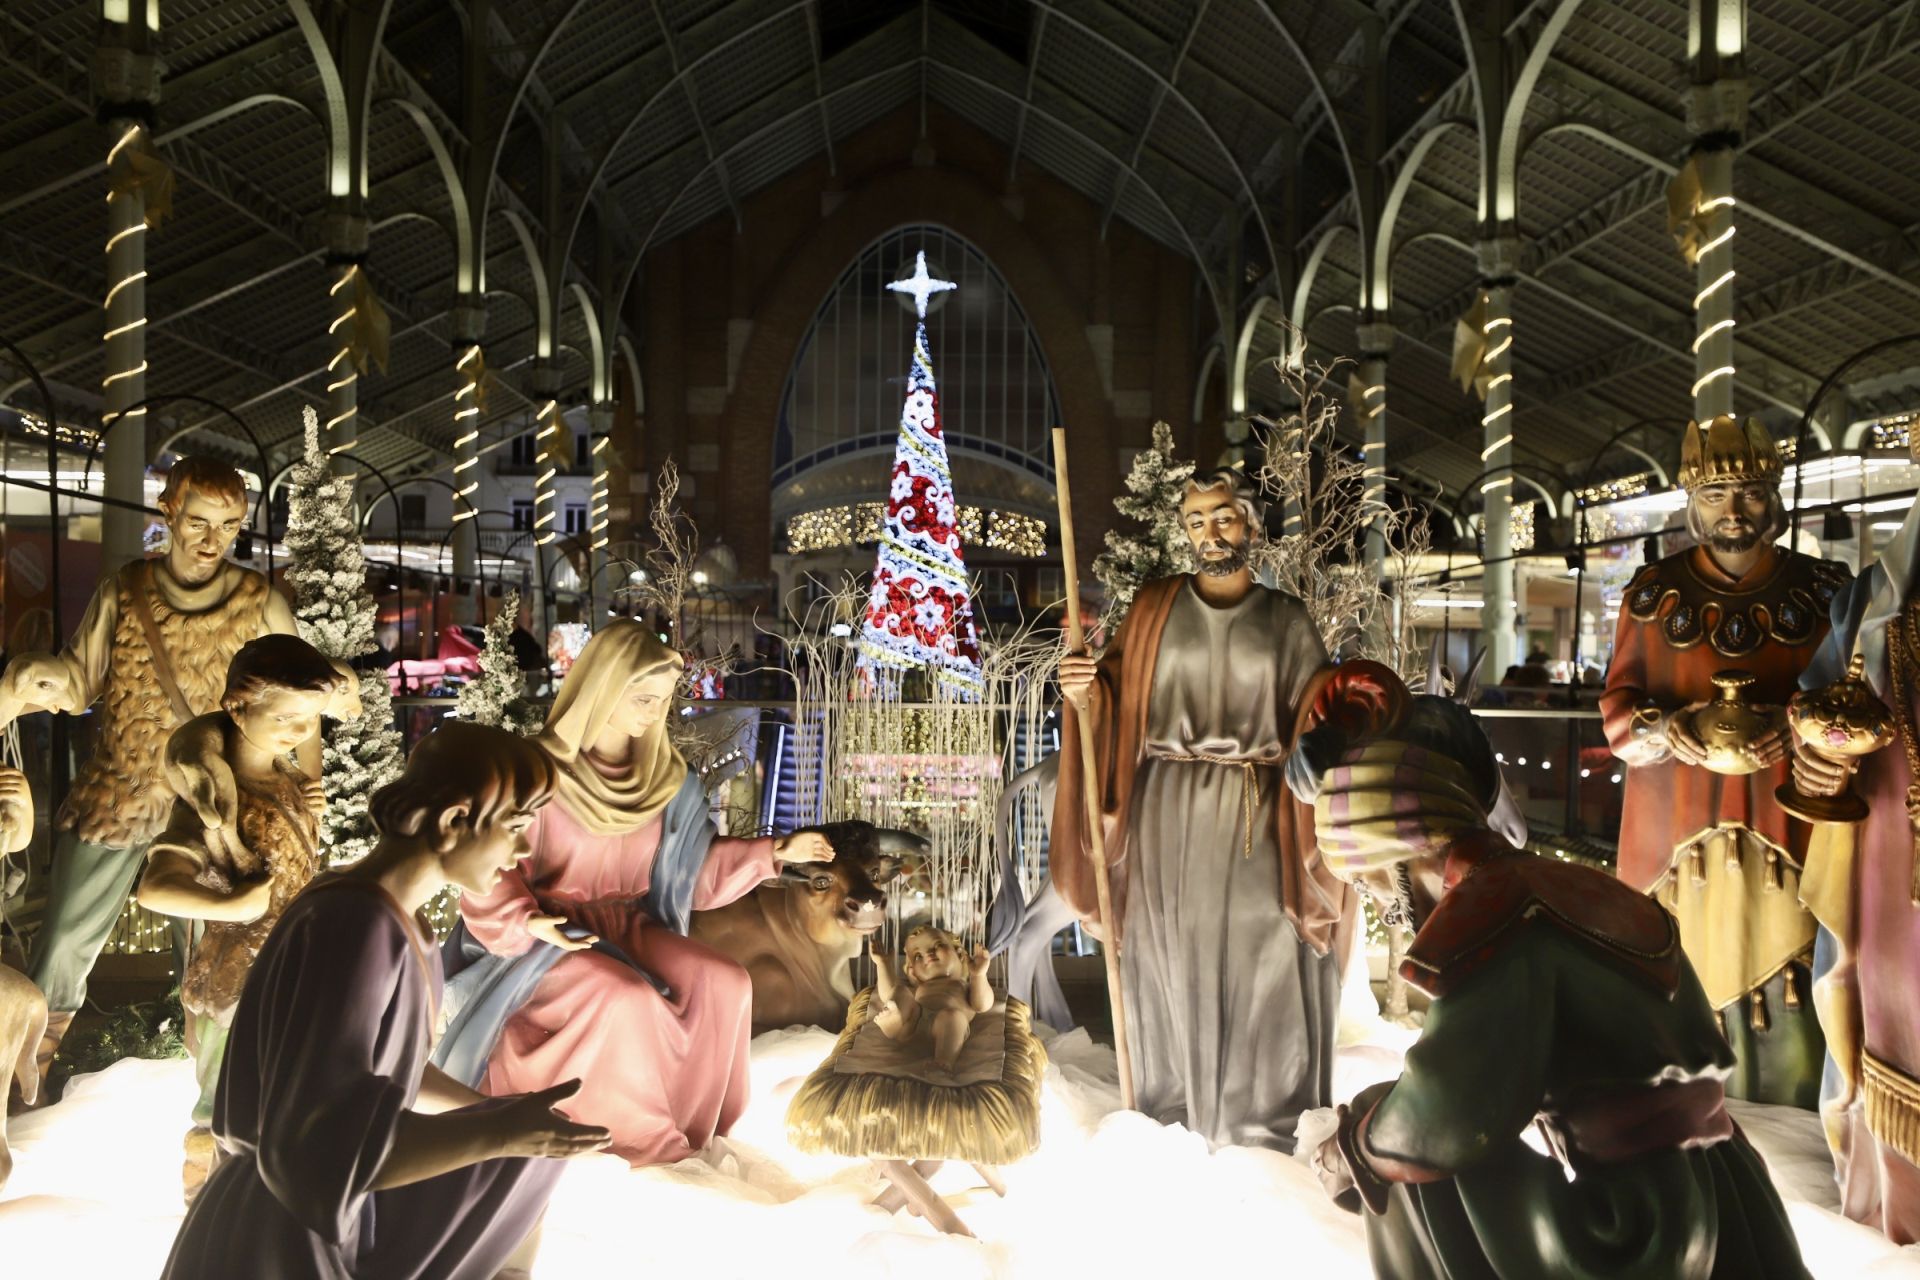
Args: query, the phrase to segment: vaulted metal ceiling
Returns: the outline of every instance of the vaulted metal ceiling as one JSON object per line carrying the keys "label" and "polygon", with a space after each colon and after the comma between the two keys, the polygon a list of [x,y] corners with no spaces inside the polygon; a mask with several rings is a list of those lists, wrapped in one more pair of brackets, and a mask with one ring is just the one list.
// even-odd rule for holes
{"label": "vaulted metal ceiling", "polygon": [[[941,109],[1000,140],[1010,180],[1031,165],[1196,263],[1197,313],[1219,318],[1224,348],[1253,316],[1248,408],[1270,404],[1279,390],[1259,360],[1278,354],[1300,267],[1319,261],[1299,311],[1319,354],[1352,354],[1361,254],[1351,161],[1371,127],[1389,180],[1417,164],[1393,240],[1392,463],[1451,488],[1479,470],[1477,407],[1446,379],[1451,323],[1472,301],[1480,158],[1462,26],[1486,21],[1475,0],[891,0],[393,0],[385,6],[367,130],[371,275],[395,322],[391,368],[361,384],[362,452],[379,467],[439,467],[452,442],[450,350],[460,173],[470,168],[466,96],[478,91],[514,112],[485,178],[489,361],[514,388],[534,357],[539,261],[556,237],[568,248],[563,278],[592,298],[644,290],[644,253],[714,217],[738,218],[741,200],[893,111]],[[1687,415],[1693,278],[1665,231],[1663,188],[1690,141],[1683,110],[1688,12],[1678,0],[1499,0],[1508,37],[1522,41],[1571,8],[1527,106],[1516,210],[1523,248],[1515,327],[1518,459],[1569,473],[1625,422]],[[300,404],[320,402],[329,350],[321,217],[327,209],[326,92],[300,17],[340,10],[324,0],[165,0],[159,46],[167,66],[155,142],[181,179],[175,216],[149,240],[149,392],[194,391],[237,408],[282,452],[296,437]],[[1913,236],[1920,185],[1920,2],[1751,0],[1747,60],[1754,106],[1738,162],[1740,410],[1797,409],[1828,370],[1862,345],[1907,331],[1920,289]],[[96,8],[73,0],[13,0],[0,10],[0,334],[25,348],[81,419],[98,408],[104,129],[95,123],[86,74],[96,38]],[[1918,352],[1896,349],[1854,371],[1848,386],[1858,413],[1908,406]],[[570,388],[586,385],[592,343],[580,305],[558,306],[557,351]],[[184,429],[197,446],[242,449],[223,424],[190,412],[155,415],[153,447]],[[511,389],[489,407],[496,422],[526,408]],[[1367,97],[1369,58],[1384,71],[1379,97]]]}

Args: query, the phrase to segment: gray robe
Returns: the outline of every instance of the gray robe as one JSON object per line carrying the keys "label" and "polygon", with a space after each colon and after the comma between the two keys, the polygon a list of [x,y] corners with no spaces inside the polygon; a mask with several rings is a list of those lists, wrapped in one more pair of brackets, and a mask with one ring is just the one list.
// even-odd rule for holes
{"label": "gray robe", "polygon": [[1237,605],[1219,610],[1203,602],[1189,583],[1180,590],[1161,638],[1148,711],[1146,753],[1135,783],[1128,838],[1129,890],[1122,960],[1138,1109],[1164,1122],[1184,1124],[1216,1146],[1232,1144],[1291,1150],[1297,1118],[1305,1109],[1329,1105],[1339,980],[1337,962],[1302,943],[1282,906],[1274,807],[1289,798],[1280,770],[1296,707],[1312,675],[1327,662],[1316,628],[1296,598],[1258,586]]}
{"label": "gray robe", "polygon": [[490,1280],[535,1224],[565,1165],[558,1161],[506,1157],[473,1164],[408,1185],[375,1192],[370,1187],[394,1142],[400,1114],[412,1106],[428,1055],[432,1017],[440,986],[438,952],[384,891],[366,882],[330,876],[314,883],[289,906],[254,963],[235,1014],[216,1096],[213,1129],[222,1159],[186,1214],[162,1280],[231,1280],[242,1276],[294,1280],[428,1280]]}

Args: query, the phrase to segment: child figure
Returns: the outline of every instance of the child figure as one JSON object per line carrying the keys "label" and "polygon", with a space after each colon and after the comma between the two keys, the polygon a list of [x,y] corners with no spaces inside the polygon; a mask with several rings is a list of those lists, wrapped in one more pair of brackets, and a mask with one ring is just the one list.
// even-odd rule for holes
{"label": "child figure", "polygon": [[876,955],[876,994],[885,1007],[874,1021],[891,1040],[906,1040],[919,1032],[927,1014],[932,1018],[926,1025],[933,1041],[933,1060],[944,1070],[952,1071],[976,1014],[992,1008],[995,999],[986,975],[990,957],[984,947],[976,947],[970,960],[965,958],[959,938],[948,930],[925,924],[908,933],[904,949],[905,989],[901,985],[892,957]]}
{"label": "child figure", "polygon": [[191,940],[181,983],[181,998],[200,1091],[184,1174],[190,1194],[204,1175],[212,1147],[208,1126],[229,1024],[253,962],[283,910],[319,870],[318,817],[325,807],[320,782],[303,774],[291,756],[315,737],[343,678],[335,666],[298,637],[274,634],[252,640],[237,652],[227,672],[221,710],[183,723],[169,743],[167,766],[177,799],[168,826],[151,846],[136,898],[150,910],[192,921]]}

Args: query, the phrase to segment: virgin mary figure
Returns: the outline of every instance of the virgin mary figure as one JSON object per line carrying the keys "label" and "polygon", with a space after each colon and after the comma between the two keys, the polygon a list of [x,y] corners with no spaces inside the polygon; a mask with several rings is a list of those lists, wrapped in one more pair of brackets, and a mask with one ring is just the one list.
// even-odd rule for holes
{"label": "virgin mary figure", "polygon": [[691,911],[722,907],[779,875],[784,862],[831,861],[834,850],[817,832],[751,839],[719,838],[709,820],[704,790],[668,738],[667,721],[684,660],[639,622],[610,623],[587,643],[560,690],[539,740],[558,766],[558,787],[528,835],[533,853],[486,894],[462,899],[462,925],[449,940],[450,998],[461,1002],[434,1057],[445,1070],[490,1095],[518,1094],[578,1077],[581,1090],[561,1107],[571,1117],[612,1131],[611,1150],[637,1166],[680,1161],[727,1132],[747,1104],[751,1001],[749,976],[740,965],[686,936]]}

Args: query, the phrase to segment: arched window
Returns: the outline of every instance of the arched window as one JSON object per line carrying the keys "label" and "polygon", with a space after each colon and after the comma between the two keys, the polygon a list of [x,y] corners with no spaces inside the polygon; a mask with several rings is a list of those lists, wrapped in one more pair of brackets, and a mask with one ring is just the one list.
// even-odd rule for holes
{"label": "arched window", "polygon": [[[772,514],[777,531],[799,516],[885,500],[912,348],[915,319],[911,300],[886,290],[887,283],[912,275],[915,253],[925,251],[930,274],[958,283],[957,291],[935,295],[929,305],[928,336],[957,498],[963,505],[979,507],[988,534],[996,511],[1047,522],[1054,511],[1049,431],[1059,420],[1059,402],[1044,354],[1013,291],[989,259],[967,240],[942,226],[896,227],[857,254],[817,310],[790,369],[776,425]],[[854,519],[852,541],[867,541]]]}

